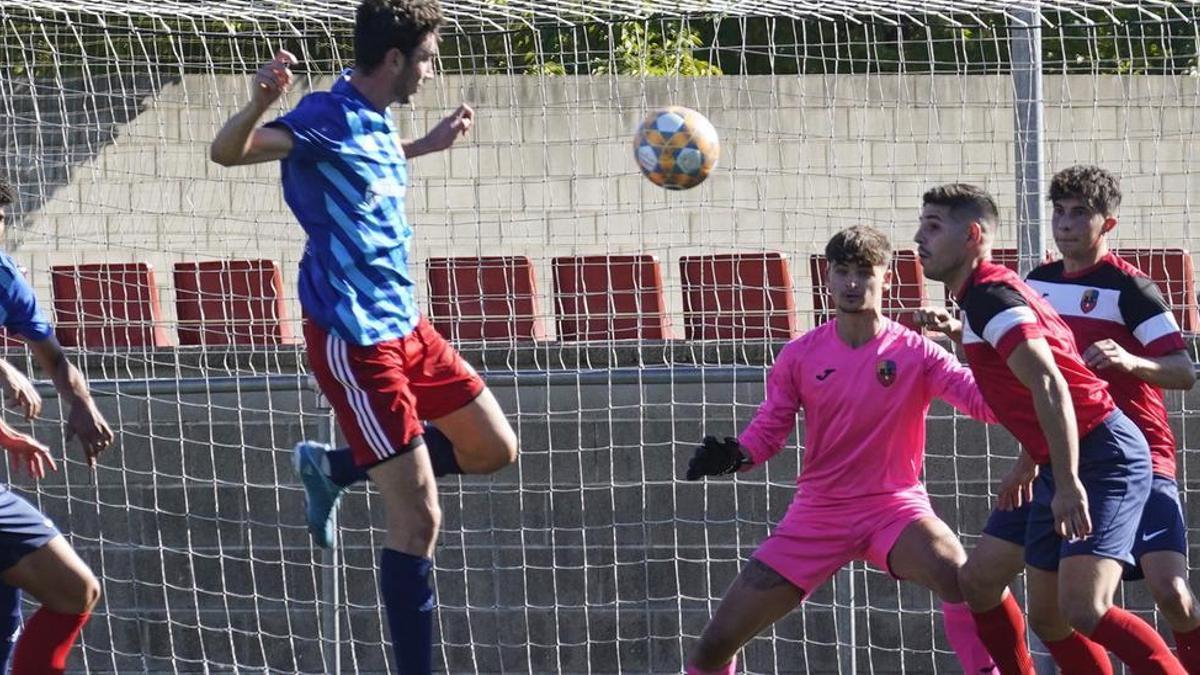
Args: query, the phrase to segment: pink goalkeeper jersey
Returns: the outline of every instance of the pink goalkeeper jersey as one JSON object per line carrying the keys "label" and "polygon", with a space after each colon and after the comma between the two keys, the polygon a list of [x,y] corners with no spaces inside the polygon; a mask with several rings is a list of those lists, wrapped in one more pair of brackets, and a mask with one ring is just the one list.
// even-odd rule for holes
{"label": "pink goalkeeper jersey", "polygon": [[926,432],[925,418],[933,398],[941,398],[971,417],[994,424],[996,419],[977,388],[971,371],[938,344],[885,318],[882,330],[871,340],[858,348],[849,347],[838,335],[834,319],[787,344],[781,352],[767,380],[767,397],[738,440],[758,465],[780,451],[795,426],[798,411],[805,411],[805,449],[797,499],[825,502],[904,491],[921,485]]}

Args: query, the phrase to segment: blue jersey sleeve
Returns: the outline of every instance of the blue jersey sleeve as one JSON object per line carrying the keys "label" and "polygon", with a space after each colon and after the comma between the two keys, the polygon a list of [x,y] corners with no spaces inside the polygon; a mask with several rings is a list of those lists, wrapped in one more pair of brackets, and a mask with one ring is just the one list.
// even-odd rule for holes
{"label": "blue jersey sleeve", "polygon": [[341,109],[328,92],[316,92],[305,96],[293,110],[268,123],[267,127],[286,129],[291,133],[294,143],[289,158],[315,160],[327,157],[338,152],[347,133],[347,125]]}
{"label": "blue jersey sleeve", "polygon": [[53,335],[53,329],[47,317],[43,312],[29,283],[12,260],[6,255],[0,254],[0,313],[3,313],[2,324],[11,332],[32,341],[41,341]]}

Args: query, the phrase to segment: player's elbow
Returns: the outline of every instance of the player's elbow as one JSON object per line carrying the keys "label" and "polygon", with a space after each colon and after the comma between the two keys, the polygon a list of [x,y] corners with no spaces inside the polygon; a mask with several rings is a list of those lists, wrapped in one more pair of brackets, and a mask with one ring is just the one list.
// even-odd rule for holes
{"label": "player's elbow", "polygon": [[1197,377],[1195,365],[1191,363],[1190,358],[1185,361],[1187,362],[1178,368],[1173,388],[1183,390],[1189,390],[1195,385]]}
{"label": "player's elbow", "polygon": [[217,164],[226,167],[231,167],[238,164],[238,158],[236,154],[223,147],[215,141],[210,146],[210,159]]}

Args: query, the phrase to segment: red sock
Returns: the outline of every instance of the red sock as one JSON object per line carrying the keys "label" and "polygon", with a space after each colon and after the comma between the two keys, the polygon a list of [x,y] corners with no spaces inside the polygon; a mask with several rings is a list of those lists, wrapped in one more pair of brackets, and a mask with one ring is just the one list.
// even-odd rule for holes
{"label": "red sock", "polygon": [[1200,627],[1184,633],[1175,632],[1176,651],[1179,659],[1190,675],[1200,675]]}
{"label": "red sock", "polygon": [[1007,593],[999,606],[983,613],[973,613],[980,639],[987,648],[1002,675],[1036,675],[1025,636],[1025,622],[1020,608],[1011,594]]}
{"label": "red sock", "polygon": [[1113,671],[1107,652],[1102,646],[1088,639],[1077,631],[1072,631],[1068,637],[1057,641],[1043,641],[1062,673],[1081,674],[1112,675]]}
{"label": "red sock", "polygon": [[82,628],[91,614],[61,614],[42,607],[26,622],[15,649],[11,670],[12,675],[61,675],[65,673],[68,656]]}
{"label": "red sock", "polygon": [[1136,675],[1153,674],[1186,675],[1186,672],[1159,634],[1149,625],[1131,613],[1114,606],[1107,611],[1089,637],[1114,653]]}

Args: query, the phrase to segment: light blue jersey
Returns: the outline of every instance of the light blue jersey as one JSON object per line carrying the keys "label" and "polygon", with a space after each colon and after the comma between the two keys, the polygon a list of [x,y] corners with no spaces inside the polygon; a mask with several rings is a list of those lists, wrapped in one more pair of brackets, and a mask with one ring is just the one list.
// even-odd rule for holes
{"label": "light blue jersey", "polygon": [[379,111],[349,83],[347,70],[328,92],[308,93],[292,111],[267,125],[290,130],[295,146],[282,163],[282,179],[285,199],[309,237],[300,265],[299,297],[306,316],[324,329],[351,344],[370,345],[403,337],[412,331],[419,318],[413,278],[408,269],[412,231],[405,214],[405,197],[408,184],[407,162],[389,110]]}

